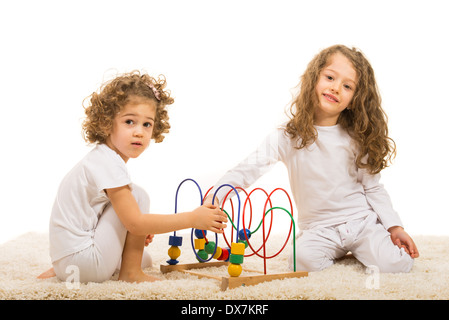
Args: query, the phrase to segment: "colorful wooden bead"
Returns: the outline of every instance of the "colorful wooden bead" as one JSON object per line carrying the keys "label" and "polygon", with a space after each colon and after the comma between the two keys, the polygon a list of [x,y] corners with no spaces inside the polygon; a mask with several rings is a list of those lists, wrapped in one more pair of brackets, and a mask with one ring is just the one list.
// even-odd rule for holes
{"label": "colorful wooden bead", "polygon": [[231,254],[229,260],[230,263],[235,264],[242,264],[244,259],[244,256],[242,255]]}
{"label": "colorful wooden bead", "polygon": [[215,255],[212,257],[215,259],[219,259],[222,254],[223,249],[221,247],[217,247]]}
{"label": "colorful wooden bead", "polygon": [[[207,260],[208,259],[208,255],[206,251],[204,250],[200,250],[197,252],[197,256],[198,254],[197,260],[201,262],[205,262],[203,261],[201,261],[203,260]],[[199,260],[201,259],[198,259],[198,257],[201,258],[202,259],[202,260]]]}
{"label": "colorful wooden bead", "polygon": [[174,260],[178,258],[181,254],[181,250],[176,246],[171,246],[168,250],[168,254],[170,258]]}
{"label": "colorful wooden bead", "polygon": [[195,232],[195,237],[199,239],[203,239],[207,234],[207,230],[205,230],[195,229],[194,234]]}
{"label": "colorful wooden bead", "polygon": [[179,261],[174,259],[171,259],[166,261],[169,265],[177,265],[175,264],[179,263]]}
{"label": "colorful wooden bead", "polygon": [[230,263],[228,267],[228,272],[231,277],[237,277],[241,274],[242,270],[242,268],[240,264],[234,264]]}
{"label": "colorful wooden bead", "polygon": [[245,233],[246,231],[246,235],[249,240],[251,236],[251,231],[248,229],[241,229],[239,232],[239,239],[242,240],[246,240]]}
{"label": "colorful wooden bead", "polygon": [[194,245],[195,249],[202,250],[204,249],[205,245],[205,239],[195,239],[194,241]]}
{"label": "colorful wooden bead", "polygon": [[209,241],[205,246],[204,250],[209,254],[213,254],[215,250],[215,242],[211,241]]}
{"label": "colorful wooden bead", "polygon": [[176,247],[182,246],[182,242],[183,238],[179,236],[170,236],[169,239],[169,245],[174,246],[178,246]]}
{"label": "colorful wooden bead", "polygon": [[228,261],[230,253],[230,249],[228,248],[224,248],[226,249],[222,249],[222,253],[218,259],[218,260],[223,261]]}
{"label": "colorful wooden bead", "polygon": [[245,245],[244,243],[237,243],[235,242],[231,244],[231,254],[240,255],[244,255]]}

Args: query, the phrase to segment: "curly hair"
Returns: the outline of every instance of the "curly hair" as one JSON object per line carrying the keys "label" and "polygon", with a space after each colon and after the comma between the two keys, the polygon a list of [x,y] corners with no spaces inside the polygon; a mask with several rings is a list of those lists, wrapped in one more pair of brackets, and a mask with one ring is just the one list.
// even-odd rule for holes
{"label": "curly hair", "polygon": [[317,132],[314,126],[314,114],[318,99],[315,89],[321,70],[330,63],[330,57],[338,51],[351,61],[357,74],[357,83],[353,98],[347,108],[340,113],[337,123],[346,130],[359,147],[359,152],[356,159],[356,165],[360,168],[367,168],[370,173],[376,174],[389,165],[396,153],[396,144],[388,135],[387,116],[381,106],[381,99],[376,82],[373,69],[363,53],[355,48],[349,48],[343,45],[335,45],[321,51],[314,57],[307,67],[298,86],[301,90],[291,104],[290,111],[291,118],[285,127],[286,134],[297,141],[296,149],[301,149],[314,143],[317,137]]}
{"label": "curly hair", "polygon": [[118,76],[112,80],[103,84],[98,93],[94,92],[83,101],[89,100],[89,104],[84,107],[85,111],[86,117],[82,124],[83,136],[86,142],[91,143],[105,143],[108,136],[111,131],[114,118],[126,104],[134,100],[141,99],[147,99],[154,102],[156,106],[156,113],[152,138],[157,143],[162,142],[165,138],[164,134],[169,132],[170,126],[168,122],[169,118],[166,106],[171,104],[175,101],[170,95],[170,91],[164,90],[166,86],[165,76],[161,75],[156,79],[150,76],[146,73],[142,74],[138,71],[133,71]]}

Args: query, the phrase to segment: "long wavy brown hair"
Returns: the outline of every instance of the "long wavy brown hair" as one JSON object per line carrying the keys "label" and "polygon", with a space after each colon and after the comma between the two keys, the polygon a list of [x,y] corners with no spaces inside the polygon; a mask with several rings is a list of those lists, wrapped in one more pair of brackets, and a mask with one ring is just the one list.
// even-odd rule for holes
{"label": "long wavy brown hair", "polygon": [[290,108],[290,121],[286,124],[285,131],[291,139],[296,140],[296,148],[301,149],[314,143],[317,137],[317,131],[314,125],[314,115],[318,100],[315,89],[321,70],[330,63],[330,57],[337,52],[341,53],[351,61],[357,73],[357,83],[353,98],[347,108],[339,116],[337,122],[342,128],[346,129],[348,133],[355,141],[360,149],[356,159],[356,165],[360,168],[365,168],[372,174],[378,173],[390,164],[396,153],[396,144],[388,135],[387,117],[381,106],[381,99],[375,78],[373,68],[361,51],[355,48],[349,48],[343,45],[334,45],[322,51],[312,59],[302,77],[298,87],[300,92],[292,102]]}
{"label": "long wavy brown hair", "polygon": [[[133,71],[118,76],[112,80],[103,84],[98,92],[94,92],[84,100],[83,104],[87,99],[88,103],[84,108],[86,117],[82,125],[84,139],[90,143],[105,143],[108,136],[112,129],[113,119],[127,103],[140,99],[153,101],[156,106],[156,113],[152,137],[156,143],[164,141],[164,134],[168,133],[170,128],[168,112],[166,106],[171,104],[175,101],[170,95],[170,91],[166,89],[166,79],[162,74],[156,79],[145,73],[138,71]],[[157,90],[158,99],[155,93],[151,87]]]}

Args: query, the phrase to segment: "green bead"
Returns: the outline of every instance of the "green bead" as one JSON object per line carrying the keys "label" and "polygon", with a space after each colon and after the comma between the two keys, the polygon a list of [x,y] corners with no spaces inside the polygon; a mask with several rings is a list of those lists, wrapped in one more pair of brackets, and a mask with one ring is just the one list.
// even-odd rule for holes
{"label": "green bead", "polygon": [[204,250],[209,254],[213,254],[215,249],[215,242],[209,241],[205,246]]}
{"label": "green bead", "polygon": [[229,262],[235,264],[242,264],[244,259],[244,256],[242,255],[231,254]]}
{"label": "green bead", "polygon": [[205,260],[209,259],[208,258],[208,253],[204,250],[199,250],[197,253],[198,256],[197,259],[198,261],[203,262],[205,262],[200,260],[198,258],[198,257],[202,259]]}

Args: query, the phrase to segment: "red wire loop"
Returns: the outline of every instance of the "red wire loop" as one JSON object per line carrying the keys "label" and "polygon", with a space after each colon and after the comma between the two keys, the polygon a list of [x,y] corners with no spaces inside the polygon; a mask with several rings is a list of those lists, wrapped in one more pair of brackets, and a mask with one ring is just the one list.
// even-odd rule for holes
{"label": "red wire loop", "polygon": [[[289,200],[290,208],[290,212],[293,216],[293,205],[289,195],[283,188],[275,188],[269,195],[263,188],[255,188],[248,194],[246,190],[238,186],[236,189],[244,192],[246,196],[242,211],[242,225],[243,230],[251,227],[253,215],[252,205],[250,197],[256,191],[263,191],[267,197],[262,214],[262,243],[258,250],[254,249],[245,231],[244,234],[245,238],[252,252],[244,256],[247,257],[256,255],[264,260],[264,272],[266,275],[266,260],[273,258],[280,254],[284,249],[287,244],[291,234],[293,225],[293,219],[291,220],[289,232],[284,243],[278,252],[270,256],[266,256],[266,245],[272,229],[274,214],[274,210],[270,210],[271,218],[267,235],[265,231],[265,213],[273,207],[271,199],[272,195],[277,191],[283,191]],[[249,204],[250,211],[249,212],[249,223],[248,227],[245,226],[246,208],[247,204]],[[234,220],[234,206],[231,198],[229,199],[231,207],[231,212],[230,217],[233,222]],[[223,208],[229,195],[235,190],[231,189],[224,198],[221,207]],[[231,247],[226,237],[225,233],[223,233],[223,237],[228,247]],[[234,228],[231,228],[231,239],[233,239]],[[212,188],[212,187],[205,193],[204,200]],[[260,249],[263,249],[263,255],[259,254]],[[270,207],[266,208],[269,203]],[[207,243],[206,236],[205,238]]]}

